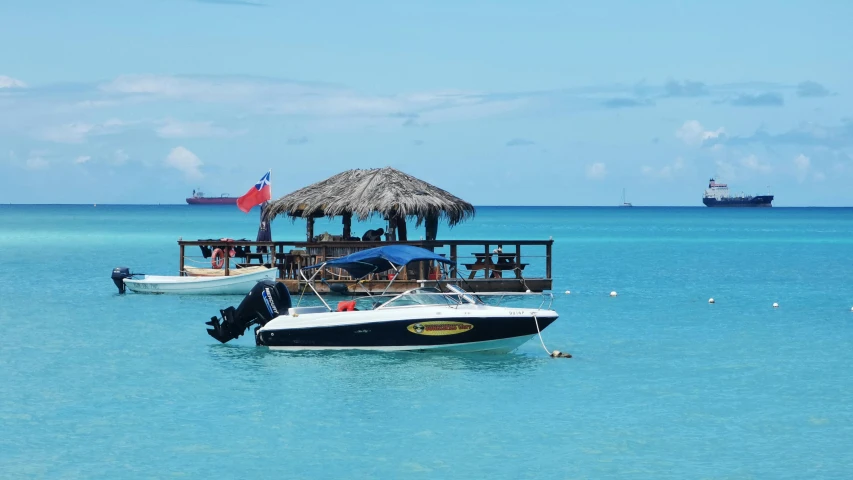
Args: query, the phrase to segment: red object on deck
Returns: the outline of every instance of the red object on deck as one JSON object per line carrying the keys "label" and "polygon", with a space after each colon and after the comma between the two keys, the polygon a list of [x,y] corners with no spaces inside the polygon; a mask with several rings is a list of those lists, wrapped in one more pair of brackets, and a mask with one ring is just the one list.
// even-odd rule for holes
{"label": "red object on deck", "polygon": [[355,311],[356,309],[356,301],[352,300],[354,301],[340,301],[338,304],[337,311],[340,312],[351,311]]}

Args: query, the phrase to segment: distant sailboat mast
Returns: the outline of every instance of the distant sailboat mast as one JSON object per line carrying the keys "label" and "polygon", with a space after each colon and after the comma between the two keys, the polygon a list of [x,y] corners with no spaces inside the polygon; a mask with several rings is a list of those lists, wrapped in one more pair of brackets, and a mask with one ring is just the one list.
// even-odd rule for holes
{"label": "distant sailboat mast", "polygon": [[626,201],[626,197],[625,190],[623,187],[622,198],[622,202],[621,206],[626,207],[632,207],[632,204]]}

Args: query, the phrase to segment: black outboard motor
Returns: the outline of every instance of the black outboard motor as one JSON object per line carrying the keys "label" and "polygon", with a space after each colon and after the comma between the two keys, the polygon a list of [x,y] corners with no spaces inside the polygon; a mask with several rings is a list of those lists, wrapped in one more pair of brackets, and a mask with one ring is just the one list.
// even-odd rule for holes
{"label": "black outboard motor", "polygon": [[287,287],[282,283],[271,280],[264,280],[257,283],[242,301],[236,310],[232,305],[221,311],[221,324],[218,317],[213,317],[205,324],[210,325],[213,329],[207,329],[208,334],[222,343],[225,343],[242,335],[251,325],[256,324],[262,327],[270,320],[280,315],[286,315],[288,310],[293,304]]}
{"label": "black outboard motor", "polygon": [[115,267],[112,272],[111,277],[118,289],[120,294],[124,294],[126,290],[123,280],[126,278],[130,278],[134,275],[130,271],[128,267]]}

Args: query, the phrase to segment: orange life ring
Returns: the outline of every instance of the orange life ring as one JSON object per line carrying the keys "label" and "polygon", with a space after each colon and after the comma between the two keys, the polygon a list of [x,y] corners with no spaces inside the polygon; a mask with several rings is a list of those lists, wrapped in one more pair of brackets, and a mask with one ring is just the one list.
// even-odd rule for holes
{"label": "orange life ring", "polygon": [[224,264],[225,255],[221,248],[216,248],[212,253],[211,265],[216,269],[223,268]]}

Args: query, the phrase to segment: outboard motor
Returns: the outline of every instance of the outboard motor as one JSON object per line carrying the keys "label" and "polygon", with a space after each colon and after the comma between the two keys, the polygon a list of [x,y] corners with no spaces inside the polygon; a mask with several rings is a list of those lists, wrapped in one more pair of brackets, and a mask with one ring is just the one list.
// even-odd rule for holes
{"label": "outboard motor", "polygon": [[235,310],[232,305],[221,311],[221,324],[219,318],[213,317],[206,324],[212,327],[207,330],[208,334],[222,343],[225,343],[240,336],[253,324],[263,326],[272,319],[280,315],[286,315],[288,310],[293,304],[287,287],[282,283],[272,280],[264,280],[257,283],[246,296]]}
{"label": "outboard motor", "polygon": [[128,267],[115,267],[112,272],[111,277],[118,289],[120,294],[124,294],[126,290],[124,283],[124,279],[132,277],[133,275]]}

